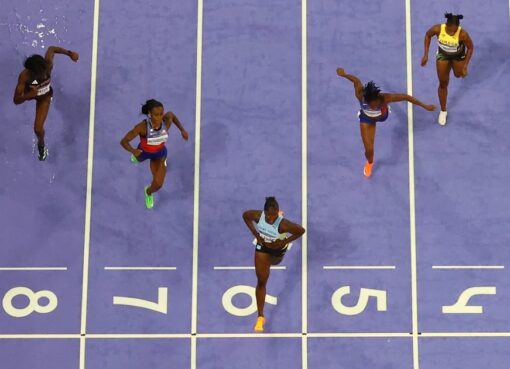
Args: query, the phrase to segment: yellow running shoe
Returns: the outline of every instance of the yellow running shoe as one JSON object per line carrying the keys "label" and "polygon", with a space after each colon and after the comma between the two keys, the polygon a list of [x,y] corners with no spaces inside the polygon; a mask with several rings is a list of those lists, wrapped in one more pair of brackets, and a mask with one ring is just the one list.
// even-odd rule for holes
{"label": "yellow running shoe", "polygon": [[368,160],[365,164],[363,172],[364,172],[365,177],[370,178],[372,174],[373,163],[369,163]]}
{"label": "yellow running shoe", "polygon": [[263,316],[259,316],[257,319],[256,323],[254,327],[254,331],[258,333],[263,332],[264,330],[265,319]]}

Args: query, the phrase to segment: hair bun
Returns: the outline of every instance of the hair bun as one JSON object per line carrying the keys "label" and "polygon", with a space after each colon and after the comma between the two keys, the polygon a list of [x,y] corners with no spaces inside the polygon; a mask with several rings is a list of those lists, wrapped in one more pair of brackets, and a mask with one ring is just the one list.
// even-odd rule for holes
{"label": "hair bun", "polygon": [[463,19],[464,18],[462,14],[458,14],[457,17],[459,20]]}

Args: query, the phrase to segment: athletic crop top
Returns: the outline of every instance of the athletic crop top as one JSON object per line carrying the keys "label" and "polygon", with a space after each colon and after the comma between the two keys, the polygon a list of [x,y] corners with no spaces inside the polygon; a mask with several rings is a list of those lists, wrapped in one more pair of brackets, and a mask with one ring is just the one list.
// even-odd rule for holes
{"label": "athletic crop top", "polygon": [[286,233],[279,233],[279,226],[284,217],[279,216],[273,224],[267,223],[265,219],[265,213],[262,211],[259,221],[256,225],[257,231],[262,238],[267,242],[273,242],[278,239],[285,239],[287,235]]}
{"label": "athletic crop top", "polygon": [[168,138],[168,134],[165,126],[165,122],[163,121],[159,129],[154,129],[151,122],[150,118],[145,119],[147,130],[147,135],[144,137],[140,137],[140,147],[143,151],[150,152],[157,152],[163,149]]}
{"label": "athletic crop top", "polygon": [[50,92],[51,88],[51,81],[50,77],[46,77],[45,79],[39,80],[35,79],[27,81],[25,89],[29,91],[31,87],[36,87],[37,89],[37,97],[42,96]]}
{"label": "athletic crop top", "polygon": [[464,43],[459,40],[460,34],[462,28],[459,26],[456,32],[453,36],[448,34],[446,31],[446,24],[441,24],[441,28],[440,33],[438,37],[438,51],[448,55],[456,55],[464,52]]}

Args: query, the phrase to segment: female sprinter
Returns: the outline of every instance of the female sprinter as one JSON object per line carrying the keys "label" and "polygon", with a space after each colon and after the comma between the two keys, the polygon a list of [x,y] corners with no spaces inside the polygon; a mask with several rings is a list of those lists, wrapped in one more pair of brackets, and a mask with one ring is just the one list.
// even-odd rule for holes
{"label": "female sprinter", "polygon": [[21,104],[29,100],[36,100],[36,111],[34,125],[34,131],[37,137],[38,157],[40,161],[44,161],[47,157],[48,151],[46,148],[44,139],[45,135],[44,125],[48,114],[53,94],[53,90],[51,86],[51,74],[53,67],[53,59],[55,54],[66,54],[72,61],[77,62],[79,58],[79,54],[75,52],[58,47],[50,46],[47,50],[45,57],[36,54],[27,58],[24,63],[24,69],[19,76],[17,85],[14,93],[13,102],[17,105]]}
{"label": "female sprinter", "polygon": [[427,63],[430,43],[433,36],[437,36],[438,45],[438,49],[436,53],[436,63],[437,73],[439,80],[438,94],[441,107],[441,112],[439,113],[438,124],[445,126],[447,118],[447,101],[449,78],[451,69],[453,69],[455,78],[466,77],[468,73],[468,66],[474,50],[474,45],[467,31],[463,29],[459,25],[463,15],[454,15],[446,12],[445,17],[447,20],[445,24],[438,24],[433,26],[426,32],[424,42],[424,54],[420,65],[425,66]]}
{"label": "female sprinter", "polygon": [[[120,143],[122,147],[132,154],[131,161],[136,164],[144,161],[150,158],[150,168],[153,176],[152,183],[144,188],[145,202],[147,209],[152,209],[154,205],[153,193],[157,191],[162,187],[166,174],[166,164],[167,150],[165,144],[168,138],[168,131],[173,122],[178,127],[184,140],[188,140],[188,133],[182,126],[176,115],[171,112],[164,113],[164,108],[162,103],[156,100],[152,99],[147,101],[142,107],[141,112],[148,117],[138,124],[123,137]],[[138,136],[140,137],[140,142],[137,148],[133,148],[129,142]]]}
{"label": "female sprinter", "polygon": [[[282,260],[287,250],[290,243],[300,238],[305,232],[304,228],[283,218],[283,213],[279,211],[279,207],[278,203],[274,197],[267,197],[265,203],[263,211],[257,210],[248,210],[243,213],[243,219],[253,235],[256,239],[255,258],[255,267],[257,279],[256,294],[258,317],[254,328],[255,332],[263,332],[265,320],[263,311],[266,293],[266,286],[270,272],[270,266],[279,264]],[[287,237],[289,233],[291,237]]]}
{"label": "female sprinter", "polygon": [[388,118],[390,109],[388,103],[406,101],[420,106],[429,111],[433,111],[436,107],[433,105],[428,105],[409,95],[403,94],[381,93],[379,89],[372,80],[364,86],[358,78],[345,72],[343,68],[337,68],[337,72],[338,76],[345,78],[354,83],[355,95],[359,102],[361,108],[358,115],[359,116],[361,135],[365,150],[366,163],[364,167],[364,174],[367,178],[371,176],[374,158],[374,145],[376,129],[376,123],[384,121]]}

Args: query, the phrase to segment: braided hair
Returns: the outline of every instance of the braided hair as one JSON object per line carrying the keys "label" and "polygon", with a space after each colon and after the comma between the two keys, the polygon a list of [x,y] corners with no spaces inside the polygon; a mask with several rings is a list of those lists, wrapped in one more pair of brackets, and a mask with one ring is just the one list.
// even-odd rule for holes
{"label": "braided hair", "polygon": [[264,211],[270,210],[268,209],[272,208],[278,210],[279,210],[279,205],[275,197],[267,197],[265,198]]}
{"label": "braided hair", "polygon": [[462,19],[463,19],[463,15],[461,14],[445,13],[444,15],[447,20],[446,24],[450,25],[454,25],[459,26],[461,18]]}
{"label": "braided hair", "polygon": [[151,112],[151,110],[157,107],[163,107],[163,104],[160,102],[154,99],[148,99],[144,105],[142,105],[141,112],[142,114],[147,115]]}
{"label": "braided hair", "polygon": [[380,89],[373,81],[369,81],[363,88],[363,91],[362,91],[365,102],[370,102],[378,99],[380,95],[381,90]]}
{"label": "braided hair", "polygon": [[46,71],[47,65],[45,58],[43,56],[36,54],[26,58],[24,62],[24,67],[28,70],[32,72],[36,75],[40,75],[44,73]]}

